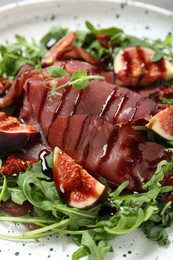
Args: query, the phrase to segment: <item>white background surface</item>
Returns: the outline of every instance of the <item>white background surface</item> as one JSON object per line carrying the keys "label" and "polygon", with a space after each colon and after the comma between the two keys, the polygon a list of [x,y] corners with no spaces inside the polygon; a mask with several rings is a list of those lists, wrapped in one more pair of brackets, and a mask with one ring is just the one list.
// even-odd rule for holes
{"label": "white background surface", "polygon": [[[173,10],[173,1],[171,0],[136,0],[139,2],[147,3],[153,5],[159,6],[160,7],[165,8],[169,10]],[[2,5],[13,2],[13,0],[0,0],[0,5]],[[71,1],[69,0],[63,0],[66,1]],[[21,0],[18,0],[15,2],[19,1]],[[77,1],[81,1],[83,0],[79,0]],[[117,0],[113,0],[115,1]]]}

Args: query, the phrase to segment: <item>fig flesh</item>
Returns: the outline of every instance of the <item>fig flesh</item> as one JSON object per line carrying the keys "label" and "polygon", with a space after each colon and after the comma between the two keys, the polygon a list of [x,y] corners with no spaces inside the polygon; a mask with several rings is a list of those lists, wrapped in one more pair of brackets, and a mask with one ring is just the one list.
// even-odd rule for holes
{"label": "fig flesh", "polygon": [[133,87],[138,86],[143,86],[155,83],[160,80],[169,80],[173,78],[173,65],[167,60],[163,57],[157,61],[152,61],[153,56],[154,58],[155,51],[151,48],[136,46],[132,46],[134,47],[129,47],[122,50],[118,53],[114,60],[114,71],[116,74],[116,84]]}
{"label": "fig flesh", "polygon": [[38,131],[35,126],[31,125],[23,124],[15,117],[9,115],[3,112],[0,112],[0,153],[3,154],[7,154],[20,151],[26,147],[26,145],[27,145],[33,141],[34,142],[40,135]]}
{"label": "fig flesh", "polygon": [[160,112],[151,118],[149,122],[146,126],[147,126],[147,128],[151,129],[158,134],[164,138],[168,140],[173,140],[173,106],[170,106]]}
{"label": "fig flesh", "polygon": [[69,156],[67,154],[57,147],[55,147],[53,157],[53,177],[58,191],[63,199],[69,206],[82,209],[89,208],[99,202],[104,195],[106,195],[106,187],[89,174],[89,173],[78,164]]}

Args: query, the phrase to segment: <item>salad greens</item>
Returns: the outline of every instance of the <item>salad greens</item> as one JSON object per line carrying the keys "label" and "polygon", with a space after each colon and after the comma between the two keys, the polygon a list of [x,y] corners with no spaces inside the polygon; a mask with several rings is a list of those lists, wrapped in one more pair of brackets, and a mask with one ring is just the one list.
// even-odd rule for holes
{"label": "salad greens", "polygon": [[[153,57],[153,61],[157,61],[164,55],[168,60],[173,61],[173,54],[172,50],[173,46],[173,34],[168,34],[164,40],[157,39],[155,40],[151,40],[147,38],[138,38],[134,36],[128,35],[121,29],[115,27],[102,29],[97,29],[87,20],[86,25],[89,31],[77,31],[77,37],[74,46],[83,48],[90,52],[93,57],[97,59],[104,57],[104,55],[109,54],[114,57],[120,49],[125,47],[138,45],[139,46],[144,46],[149,47],[155,50],[155,54]],[[10,78],[14,77],[19,69],[23,65],[27,63],[32,65],[35,67],[40,68],[40,62],[41,58],[45,55],[48,49],[57,41],[70,32],[67,28],[63,28],[54,26],[50,30],[46,35],[41,38],[39,42],[37,42],[33,39],[29,40],[22,36],[17,34],[15,37],[16,41],[13,43],[9,42],[0,45],[0,61],[1,65],[0,70],[0,77],[6,77]],[[109,37],[110,46],[115,44],[114,48],[107,48],[100,44],[95,34],[100,34],[102,33],[108,35]]]}
{"label": "salad greens", "polygon": [[[92,208],[83,210],[69,207],[64,203],[58,193],[54,183],[49,177],[42,173],[41,162],[36,163],[32,168],[29,166],[26,172],[20,172],[18,176],[14,176],[10,178],[3,176],[0,177],[1,185],[0,199],[5,201],[11,197],[13,201],[20,205],[25,201],[29,201],[34,207],[37,216],[26,215],[19,217],[8,216],[1,213],[0,217],[0,221],[10,221],[24,223],[29,223],[37,226],[39,228],[26,232],[20,236],[0,234],[0,238],[25,239],[38,239],[42,237],[58,233],[62,235],[70,234],[75,243],[81,247],[73,254],[73,260],[75,260],[85,255],[89,255],[89,259],[103,259],[107,252],[112,252],[112,247],[108,245],[108,241],[118,236],[132,231],[141,226],[147,237],[163,245],[169,243],[168,235],[165,228],[170,226],[173,219],[173,207],[172,202],[166,202],[157,199],[158,197],[173,190],[173,186],[162,186],[162,182],[165,172],[172,171],[173,162],[162,161],[158,166],[156,171],[152,178],[143,186],[144,191],[141,193],[130,194],[125,191],[128,181],[124,182],[114,191],[110,189],[108,200],[104,200],[98,205]],[[52,168],[52,155],[48,155],[47,161]],[[106,208],[113,210],[108,215],[104,214]]]}
{"label": "salad greens", "polygon": [[[165,229],[173,223],[173,205],[171,201],[167,201],[163,199],[173,191],[173,187],[169,186],[163,185],[164,174],[168,172],[172,173],[173,159],[169,162],[163,160],[158,166],[156,171],[148,182],[143,187],[143,193],[131,193],[126,191],[127,181],[123,183],[114,191],[109,187],[109,196],[97,205],[89,209],[82,210],[68,207],[60,197],[55,186],[54,181],[42,172],[41,162],[36,163],[33,167],[28,166],[27,171],[8,177],[0,175],[0,202],[10,199],[21,206],[25,201],[29,201],[33,205],[36,217],[29,214],[19,217],[14,217],[1,213],[0,217],[0,221],[8,221],[24,223],[36,225],[39,228],[26,232],[20,236],[11,236],[7,234],[0,234],[0,237],[6,239],[38,239],[42,237],[58,233],[62,236],[68,234],[80,248],[73,254],[72,260],[76,260],[88,255],[90,260],[100,260],[104,258],[108,252],[112,252],[113,248],[108,244],[109,240],[132,231],[139,227],[141,227],[145,235],[150,239],[164,245],[169,243],[168,233]],[[108,54],[113,58],[120,49],[129,46],[138,45],[150,47],[156,50],[153,61],[156,61],[165,56],[173,63],[173,35],[169,34],[164,40],[157,39],[152,41],[146,38],[142,39],[125,34],[123,30],[116,28],[97,29],[87,20],[86,25],[88,31],[78,31],[75,46],[84,48],[92,54],[97,60]],[[4,45],[0,45],[0,76],[9,79],[13,79],[21,67],[27,63],[37,68],[41,68],[41,59],[52,45],[68,33],[68,29],[64,28],[54,27],[38,42],[32,39],[30,42],[21,35],[16,35],[16,42],[12,43],[8,42]],[[89,77],[85,71],[80,71],[73,74],[71,80],[61,87],[71,84],[78,89],[85,88],[92,77],[102,80],[102,77],[95,75]],[[67,76],[67,72],[57,66],[53,66],[47,69],[52,78],[63,76]],[[109,36],[110,47],[107,48],[100,44],[96,36],[101,33]],[[52,168],[52,154],[46,157],[49,166]],[[164,98],[163,103],[173,104],[172,99],[166,100]],[[105,179],[100,179],[105,185]]]}

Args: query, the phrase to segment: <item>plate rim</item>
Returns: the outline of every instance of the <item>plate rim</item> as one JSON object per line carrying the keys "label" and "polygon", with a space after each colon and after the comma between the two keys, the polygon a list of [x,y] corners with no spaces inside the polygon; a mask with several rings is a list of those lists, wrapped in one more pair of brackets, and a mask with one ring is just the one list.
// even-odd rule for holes
{"label": "plate rim", "polygon": [[153,4],[141,2],[130,0],[16,0],[11,3],[3,4],[2,6],[0,3],[0,13],[12,9],[24,6],[37,4],[39,3],[58,2],[62,4],[66,4],[70,2],[72,3],[79,2],[83,3],[82,2],[86,3],[91,2],[100,2],[112,4],[113,3],[118,4],[122,4],[140,8],[143,9],[147,9],[159,14],[160,14],[173,17],[173,10],[171,11],[167,9]]}

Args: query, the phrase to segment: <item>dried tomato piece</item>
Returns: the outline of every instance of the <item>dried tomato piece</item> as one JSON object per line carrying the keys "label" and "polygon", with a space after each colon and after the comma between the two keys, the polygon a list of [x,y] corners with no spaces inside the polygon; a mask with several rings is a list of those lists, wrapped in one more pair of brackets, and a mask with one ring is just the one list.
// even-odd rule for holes
{"label": "dried tomato piece", "polygon": [[17,174],[22,171],[23,172],[25,172],[29,164],[31,165],[31,168],[34,164],[34,161],[25,161],[15,157],[16,156],[9,156],[7,159],[5,164],[1,167],[0,172],[5,176],[12,176],[13,174]]}

